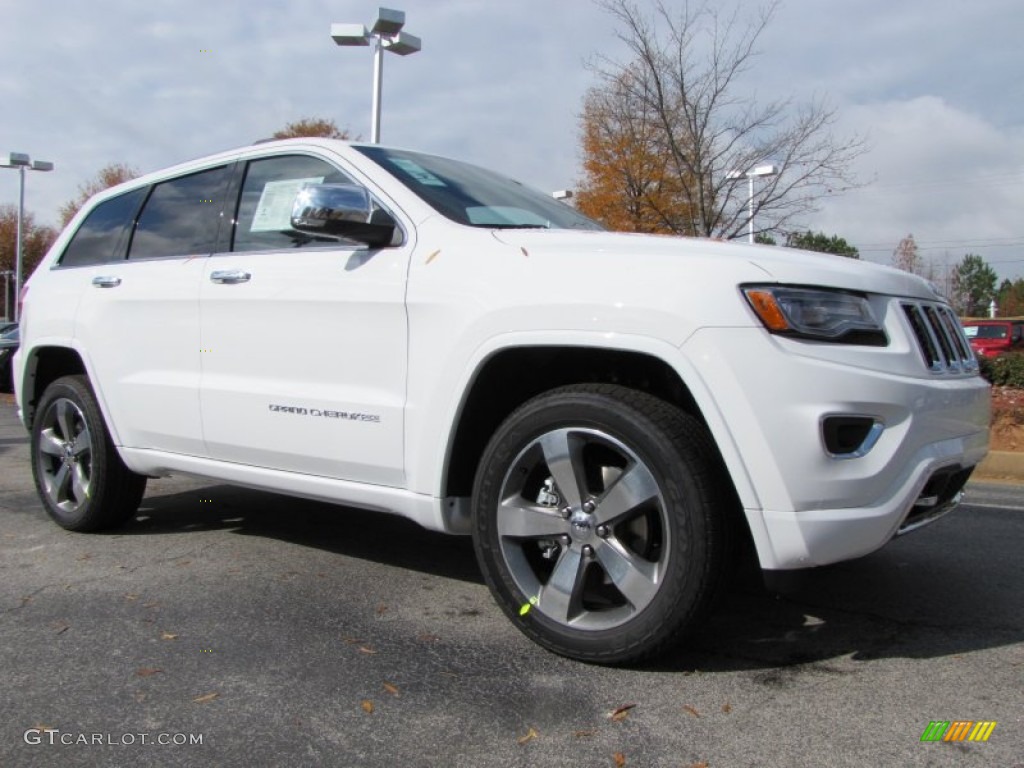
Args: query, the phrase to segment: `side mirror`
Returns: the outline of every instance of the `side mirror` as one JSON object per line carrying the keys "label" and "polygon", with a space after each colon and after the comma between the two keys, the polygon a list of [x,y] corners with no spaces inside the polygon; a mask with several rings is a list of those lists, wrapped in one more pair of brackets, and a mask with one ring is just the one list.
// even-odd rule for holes
{"label": "side mirror", "polygon": [[394,221],[382,222],[380,214],[374,215],[373,203],[366,189],[358,185],[337,183],[333,184],[311,184],[300,189],[294,200],[291,215],[291,226],[294,230],[308,234],[354,240],[372,247],[382,247],[391,244],[395,230]]}

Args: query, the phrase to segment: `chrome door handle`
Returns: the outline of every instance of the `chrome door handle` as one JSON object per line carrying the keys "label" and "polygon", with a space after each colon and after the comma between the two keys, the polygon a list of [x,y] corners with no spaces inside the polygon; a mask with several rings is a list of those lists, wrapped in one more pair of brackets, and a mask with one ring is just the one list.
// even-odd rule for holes
{"label": "chrome door handle", "polygon": [[246,282],[251,279],[251,274],[243,270],[217,270],[210,273],[210,280],[215,283],[226,284],[234,284]]}
{"label": "chrome door handle", "polygon": [[103,288],[110,288],[119,286],[121,283],[121,278],[114,276],[97,276],[93,278],[92,283],[95,286]]}

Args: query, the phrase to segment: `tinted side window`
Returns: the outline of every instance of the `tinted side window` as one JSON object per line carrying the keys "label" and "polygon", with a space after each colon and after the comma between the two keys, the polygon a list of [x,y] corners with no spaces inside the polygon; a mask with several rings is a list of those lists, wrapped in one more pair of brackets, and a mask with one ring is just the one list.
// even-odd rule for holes
{"label": "tinted side window", "polygon": [[308,156],[294,155],[260,159],[249,162],[242,187],[236,219],[232,251],[247,251],[296,248],[312,245],[337,245],[337,241],[329,238],[321,238],[297,232],[290,228],[290,215],[295,194],[306,183],[351,183],[351,179],[328,162]]}
{"label": "tinted side window", "polygon": [[66,248],[59,262],[61,266],[81,266],[104,263],[124,258],[125,238],[148,188],[143,187],[105,201],[97,206],[88,215]]}
{"label": "tinted side window", "polygon": [[227,165],[174,179],[155,185],[139,217],[130,247],[129,258],[142,258],[172,256],[185,256],[213,252],[220,215],[220,203],[224,187],[229,177]]}

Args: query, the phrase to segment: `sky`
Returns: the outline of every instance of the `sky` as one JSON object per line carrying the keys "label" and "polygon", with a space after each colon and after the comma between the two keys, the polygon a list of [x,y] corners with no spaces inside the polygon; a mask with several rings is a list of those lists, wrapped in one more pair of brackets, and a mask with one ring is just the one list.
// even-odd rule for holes
{"label": "sky", "polygon": [[[59,207],[106,163],[123,162],[145,172],[268,137],[289,122],[307,116],[326,117],[366,140],[370,135],[372,50],[336,47],[329,36],[331,22],[372,24],[379,5],[359,0],[152,0],[146,1],[0,0],[0,152],[17,151],[55,163],[55,172],[26,175],[26,207],[42,223],[57,224]],[[924,257],[940,268],[978,252],[1005,278],[1024,275],[1024,2],[1009,0],[784,0],[759,42],[757,60],[735,89],[738,99],[791,99],[794,106],[824,97],[837,111],[836,136],[864,136],[869,147],[852,168],[862,187],[825,196],[818,211],[799,223],[807,228],[844,237],[869,260],[888,263],[899,239],[913,233]],[[385,56],[381,142],[469,160],[549,191],[576,187],[580,176],[579,115],[585,91],[597,81],[587,64],[597,56],[624,59],[614,20],[588,0],[394,0],[388,5],[406,11],[406,30],[423,39],[423,51],[407,57]],[[0,171],[0,203],[17,203],[18,173]],[[755,12],[759,2],[739,0],[741,11]]]}

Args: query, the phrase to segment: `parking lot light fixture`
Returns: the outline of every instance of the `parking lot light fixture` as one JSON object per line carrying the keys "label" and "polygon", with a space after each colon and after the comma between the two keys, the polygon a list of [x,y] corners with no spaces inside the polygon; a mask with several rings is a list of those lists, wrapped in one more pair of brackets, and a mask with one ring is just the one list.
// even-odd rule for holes
{"label": "parking lot light fixture", "polygon": [[22,277],[23,249],[24,194],[25,188],[25,169],[45,172],[54,170],[54,163],[47,161],[32,161],[29,154],[14,152],[0,154],[0,168],[16,168],[19,172],[19,200],[16,233],[15,264],[14,276],[15,280],[15,297],[13,319],[16,323],[19,319]]}
{"label": "parking lot light fixture", "polygon": [[732,171],[727,174],[727,179],[736,179],[746,177],[748,180],[748,239],[750,243],[755,243],[754,226],[754,178],[778,175],[779,171],[776,165],[762,165],[745,172],[736,170]]}
{"label": "parking lot light fixture", "polygon": [[371,143],[380,143],[380,126],[383,71],[383,52],[387,51],[403,56],[412,54],[421,50],[422,42],[420,38],[403,31],[405,20],[405,12],[384,8],[379,8],[378,16],[372,28],[368,30],[365,26],[360,24],[336,23],[331,25],[331,36],[338,46],[369,46],[371,38],[375,43],[371,122]]}

